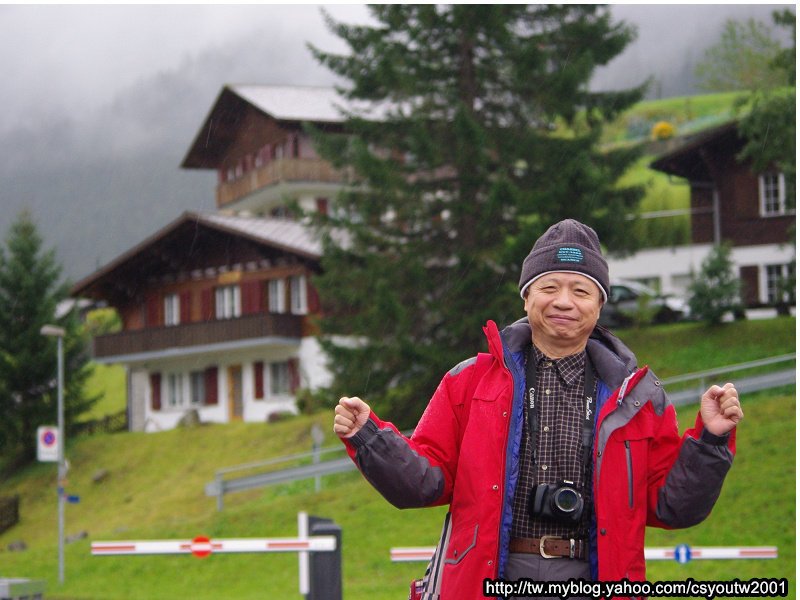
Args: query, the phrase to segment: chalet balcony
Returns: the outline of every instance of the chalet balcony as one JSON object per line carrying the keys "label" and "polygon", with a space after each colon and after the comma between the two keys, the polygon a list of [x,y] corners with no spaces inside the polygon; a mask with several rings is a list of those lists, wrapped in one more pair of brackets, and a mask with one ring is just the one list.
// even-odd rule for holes
{"label": "chalet balcony", "polygon": [[326,161],[320,159],[304,158],[284,158],[274,160],[263,166],[248,172],[236,180],[219,184],[217,188],[217,206],[221,207],[236,201],[258,190],[282,183],[318,183],[339,184],[345,181],[343,174],[336,170]]}
{"label": "chalet balcony", "polygon": [[271,337],[295,339],[299,342],[303,331],[303,317],[289,314],[258,314],[231,319],[192,323],[123,332],[95,337],[93,341],[93,356],[97,359],[154,352],[176,348],[187,348]]}

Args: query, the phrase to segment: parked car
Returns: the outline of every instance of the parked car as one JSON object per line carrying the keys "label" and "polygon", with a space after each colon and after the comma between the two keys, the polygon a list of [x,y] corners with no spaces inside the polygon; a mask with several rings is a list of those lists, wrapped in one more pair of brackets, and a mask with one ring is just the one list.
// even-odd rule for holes
{"label": "parked car", "polygon": [[604,305],[599,318],[599,324],[608,327],[624,327],[634,324],[638,310],[654,310],[652,323],[668,323],[688,319],[690,314],[688,304],[684,300],[673,295],[660,294],[651,288],[636,281],[618,280],[613,280],[610,285],[610,292],[608,301]]}

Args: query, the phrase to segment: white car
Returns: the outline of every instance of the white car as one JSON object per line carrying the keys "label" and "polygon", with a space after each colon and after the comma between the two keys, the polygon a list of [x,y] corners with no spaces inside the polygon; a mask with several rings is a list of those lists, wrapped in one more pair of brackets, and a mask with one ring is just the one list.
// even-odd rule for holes
{"label": "white car", "polygon": [[[651,308],[656,309],[653,318],[653,323],[667,323],[681,321],[689,318],[690,312],[687,302],[677,296],[660,294],[651,288],[638,282],[625,280],[615,280],[611,282],[609,298],[601,312],[599,324],[608,327],[622,327],[630,325],[634,322],[634,316],[640,308],[640,300],[643,296],[647,298],[646,304]],[[644,298],[641,302],[645,302]]]}

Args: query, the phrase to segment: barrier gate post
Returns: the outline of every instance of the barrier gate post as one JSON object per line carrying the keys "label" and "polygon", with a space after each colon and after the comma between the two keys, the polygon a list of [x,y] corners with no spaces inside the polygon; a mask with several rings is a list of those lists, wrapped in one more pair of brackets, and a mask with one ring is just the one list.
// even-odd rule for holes
{"label": "barrier gate post", "polygon": [[313,516],[308,516],[309,536],[333,536],[337,539],[335,551],[311,553],[309,560],[310,582],[310,588],[306,600],[342,600],[342,554],[341,550],[342,534],[342,528],[329,519]]}

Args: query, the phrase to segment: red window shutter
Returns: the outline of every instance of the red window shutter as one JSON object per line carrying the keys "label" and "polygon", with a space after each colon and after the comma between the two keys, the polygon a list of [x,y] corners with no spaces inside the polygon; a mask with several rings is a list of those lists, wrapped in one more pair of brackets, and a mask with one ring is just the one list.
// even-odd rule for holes
{"label": "red window shutter", "polygon": [[201,320],[206,321],[212,320],[214,316],[214,293],[213,288],[206,288],[201,291]]}
{"label": "red window shutter", "polygon": [[256,314],[262,311],[264,304],[263,292],[264,282],[256,280],[257,281],[246,281],[241,284],[242,314]]}
{"label": "red window shutter", "polygon": [[299,360],[296,358],[290,358],[288,361],[288,365],[290,385],[290,393],[295,394],[300,386]]}
{"label": "red window shutter", "polygon": [[317,313],[321,310],[319,296],[315,287],[311,282],[309,277],[306,278],[307,284],[307,300],[308,312],[312,314]]}
{"label": "red window shutter", "polygon": [[161,410],[161,373],[151,373],[150,375],[151,407],[153,411],[157,411]]}
{"label": "red window shutter", "polygon": [[218,405],[218,371],[217,367],[210,367],[205,370],[204,378],[205,376],[205,405]]}
{"label": "red window shutter", "polygon": [[264,361],[258,361],[253,363],[254,375],[254,397],[257,399],[264,399]]}
{"label": "red window shutter", "polygon": [[183,324],[191,322],[191,300],[192,296],[191,291],[188,290],[180,294],[179,298],[180,308],[180,323]]}
{"label": "red window shutter", "polygon": [[160,312],[159,308],[160,302],[160,296],[156,294],[149,294],[146,298],[146,325],[149,327],[155,327],[161,325],[160,320]]}

